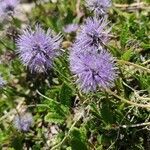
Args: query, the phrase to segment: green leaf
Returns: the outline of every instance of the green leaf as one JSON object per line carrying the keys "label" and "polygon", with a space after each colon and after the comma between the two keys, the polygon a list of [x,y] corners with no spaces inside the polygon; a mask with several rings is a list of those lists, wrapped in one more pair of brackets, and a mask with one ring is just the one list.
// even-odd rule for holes
{"label": "green leaf", "polygon": [[130,49],[126,51],[125,52],[122,56],[121,59],[126,60],[126,61],[131,60],[129,59],[133,56],[133,52],[132,49]]}
{"label": "green leaf", "polygon": [[19,136],[16,136],[16,137],[12,139],[12,144],[11,144],[14,149],[17,150],[23,150],[23,137]]}
{"label": "green leaf", "polygon": [[126,44],[129,39],[129,29],[127,25],[124,25],[121,32],[120,39],[121,47],[123,47],[124,48]]}
{"label": "green leaf", "polygon": [[141,45],[143,49],[148,50],[150,49],[150,44],[142,43]]}
{"label": "green leaf", "polygon": [[109,49],[113,55],[113,56],[118,57],[120,57],[121,53],[121,50],[120,49],[113,46],[108,46]]}
{"label": "green leaf", "polygon": [[50,112],[44,117],[46,118],[44,118],[46,122],[54,123],[59,124],[63,123],[64,121],[64,116],[62,116],[55,112]]}
{"label": "green leaf", "polygon": [[102,120],[105,124],[112,124],[113,122],[113,118],[112,113],[109,107],[109,104],[107,103],[103,103],[102,106],[101,111],[100,109]]}
{"label": "green leaf", "polygon": [[60,91],[59,98],[62,104],[68,106],[72,105],[71,104],[72,93],[72,89],[66,84],[64,83],[62,86],[61,90]]}
{"label": "green leaf", "polygon": [[71,133],[70,135],[71,137],[71,146],[72,150],[87,150],[86,139],[86,132],[83,128],[77,129],[79,128],[74,128]]}
{"label": "green leaf", "polygon": [[95,103],[91,103],[90,105],[90,109],[94,115],[98,117],[99,119],[100,115],[100,114]]}

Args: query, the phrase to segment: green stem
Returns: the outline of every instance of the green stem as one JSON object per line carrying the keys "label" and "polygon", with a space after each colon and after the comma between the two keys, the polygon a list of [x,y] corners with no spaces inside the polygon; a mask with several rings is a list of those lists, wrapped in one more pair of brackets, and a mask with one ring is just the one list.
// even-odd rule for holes
{"label": "green stem", "polygon": [[44,98],[57,104],[61,104],[59,102],[55,101],[52,99],[44,95],[37,90],[36,91],[37,93]]}

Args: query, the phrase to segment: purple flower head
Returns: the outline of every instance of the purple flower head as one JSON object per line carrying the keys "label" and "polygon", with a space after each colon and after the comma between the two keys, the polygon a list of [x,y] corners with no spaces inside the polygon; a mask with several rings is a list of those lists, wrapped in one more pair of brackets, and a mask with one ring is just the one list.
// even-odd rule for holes
{"label": "purple flower head", "polygon": [[110,31],[111,30],[106,28],[108,24],[105,19],[100,19],[99,21],[99,19],[95,17],[93,18],[88,18],[85,23],[81,28],[81,32],[77,35],[75,43],[75,49],[78,48],[83,51],[87,49],[87,47],[91,47],[94,49],[92,50],[99,48],[99,47],[103,47],[108,41],[109,40],[108,35]]}
{"label": "purple flower head", "polygon": [[69,33],[76,32],[77,31],[79,27],[78,24],[69,24],[65,26],[63,30],[64,30],[65,33]]}
{"label": "purple flower head", "polygon": [[109,7],[111,7],[111,0],[86,0],[86,5],[89,10],[94,12],[95,14],[102,15],[106,14]]}
{"label": "purple flower head", "polygon": [[0,88],[2,88],[5,84],[5,82],[1,76],[0,77]]}
{"label": "purple flower head", "polygon": [[13,122],[15,127],[19,130],[22,131],[26,132],[30,130],[29,129],[33,123],[33,119],[32,114],[28,113],[24,113],[26,114],[22,114],[18,115],[15,117]]}
{"label": "purple flower head", "polygon": [[102,50],[98,53],[78,53],[74,51],[71,52],[70,57],[70,66],[71,70],[77,79],[76,82],[79,86],[82,91],[86,93],[90,92],[91,91],[96,91],[96,90],[98,87],[102,89],[108,88],[112,87],[117,76],[117,67],[116,67],[114,62],[115,60],[111,55],[111,54],[104,50]]}
{"label": "purple flower head", "polygon": [[62,42],[61,36],[60,34],[56,35],[49,29],[48,29],[46,33],[38,24],[35,28],[35,31],[31,30],[30,28],[23,31],[23,34],[19,36],[18,40],[17,41],[17,50],[19,54],[20,58],[25,66],[28,66],[32,73],[33,72],[37,72],[39,73],[48,71],[46,70],[50,68],[51,68],[53,63],[54,58],[59,55],[58,49],[59,51],[61,40]]}
{"label": "purple flower head", "polygon": [[3,11],[5,13],[13,12],[16,6],[19,4],[20,0],[4,0],[0,2],[0,7],[2,12]]}
{"label": "purple flower head", "polygon": [[0,22],[1,22],[9,20],[9,16],[11,16],[15,13],[15,9],[19,3],[21,1],[17,0],[4,0],[0,1]]}

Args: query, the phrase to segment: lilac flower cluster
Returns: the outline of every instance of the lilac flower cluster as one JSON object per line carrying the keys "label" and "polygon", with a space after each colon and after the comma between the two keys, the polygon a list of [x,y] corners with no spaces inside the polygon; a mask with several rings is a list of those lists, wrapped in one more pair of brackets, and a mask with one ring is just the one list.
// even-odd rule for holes
{"label": "lilac flower cluster", "polygon": [[0,1],[0,16],[4,18],[5,17],[9,14],[13,12],[14,12],[15,9],[18,4],[19,4],[20,0],[4,0]]}
{"label": "lilac flower cluster", "polygon": [[[114,60],[115,60],[111,55],[111,54],[104,50],[102,50],[98,53],[94,53],[96,54],[90,53],[79,53],[71,52],[70,57],[70,61],[71,71],[77,76],[77,80],[76,82],[79,86],[83,92],[96,91],[97,86],[98,87],[104,89],[102,88],[112,87],[114,81],[117,76],[116,71],[117,68],[115,67]],[[92,52],[92,47],[91,50]]]}
{"label": "lilac flower cluster", "polygon": [[32,114],[28,113],[23,113],[25,114],[20,114],[15,117],[13,123],[14,125],[18,130],[26,132],[29,131],[30,128],[33,123],[33,119]]}
{"label": "lilac flower cluster", "polygon": [[36,73],[46,72],[47,70],[48,69],[52,67],[53,61],[56,56],[58,56],[59,52],[60,44],[62,40],[60,34],[56,35],[54,35],[52,31],[49,28],[46,33],[38,24],[35,28],[35,30],[34,32],[31,28],[24,30],[22,36],[21,34],[17,40],[17,50],[19,54],[20,58],[25,66],[30,67],[28,68],[32,71],[30,72],[38,72]]}
{"label": "lilac flower cluster", "polygon": [[105,15],[106,14],[109,7],[111,7],[111,0],[86,0],[86,5],[89,10],[92,11],[97,15]]}
{"label": "lilac flower cluster", "polygon": [[76,38],[75,44],[73,45],[73,49],[77,49],[81,51],[87,51],[88,47],[90,47],[94,50],[100,48],[102,48],[108,41],[109,40],[108,35],[110,31],[110,29],[107,29],[108,21],[107,23],[106,19],[99,19],[95,17],[93,18],[87,18],[84,25],[81,26],[81,29]]}
{"label": "lilac flower cluster", "polygon": [[[70,58],[70,68],[73,73],[77,79],[77,83],[83,92],[95,91],[98,87],[102,89],[108,88],[113,86],[114,81],[117,76],[117,68],[115,65],[115,60],[110,53],[106,51],[106,47],[109,37],[110,28],[108,28],[108,21],[104,18],[99,19],[99,17],[94,17],[92,18],[87,18],[84,24],[80,28],[80,32],[77,34],[76,39],[71,49],[70,55],[69,60]],[[58,56],[58,51],[60,48],[60,44],[62,40],[60,34],[54,35],[50,29],[46,33],[38,24],[34,31],[30,28],[23,31],[23,34],[18,37],[17,42],[17,50],[18,54],[24,65],[28,67],[32,72],[36,72],[38,73],[45,72],[52,67],[53,61],[56,56]],[[101,0],[103,1],[95,0],[90,1],[86,0],[86,4],[90,10],[94,10],[97,14],[100,13],[100,14],[104,13],[111,4],[110,0]],[[78,28],[78,24],[69,24],[64,28],[64,32],[69,33],[75,32]]]}
{"label": "lilac flower cluster", "polygon": [[[70,58],[70,68],[72,72],[75,76],[76,78],[76,82],[81,90],[86,93],[97,90],[97,88],[104,89],[112,87],[114,84],[114,82],[117,77],[118,71],[117,73],[117,68],[115,64],[115,58],[106,50],[106,46],[109,40],[109,34],[111,29],[109,28],[108,27],[108,23],[106,19],[104,18],[99,19],[99,17],[95,17],[91,18],[87,18],[85,22],[81,27],[81,31],[77,34],[76,39],[71,49],[70,55],[69,60]],[[101,11],[100,7],[103,3],[104,5],[104,1],[98,1],[91,0],[93,1],[87,1],[88,6],[90,6],[94,8],[94,4],[95,4],[95,8],[98,7],[100,8],[95,10],[100,12],[100,13],[104,11],[104,9],[102,10]]]}

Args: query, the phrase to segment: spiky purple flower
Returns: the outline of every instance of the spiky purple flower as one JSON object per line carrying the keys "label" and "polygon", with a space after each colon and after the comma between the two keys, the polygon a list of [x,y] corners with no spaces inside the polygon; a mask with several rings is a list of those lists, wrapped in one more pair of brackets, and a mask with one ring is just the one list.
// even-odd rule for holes
{"label": "spiky purple flower", "polygon": [[30,128],[33,123],[33,118],[31,113],[23,113],[25,114],[20,114],[15,117],[13,123],[15,127],[16,128],[21,131],[27,132],[27,130],[28,132]]}
{"label": "spiky purple flower", "polygon": [[2,0],[0,3],[1,12],[2,10],[4,13],[13,12],[16,6],[19,4],[20,0]]}
{"label": "spiky purple flower", "polygon": [[1,0],[0,3],[0,22],[1,22],[5,21],[9,19],[9,16],[12,16],[14,14],[15,10],[15,9],[19,3],[21,1],[19,0]]}
{"label": "spiky purple flower", "polygon": [[86,5],[89,10],[92,11],[97,15],[103,15],[107,13],[109,7],[111,7],[111,0],[86,0]]}
{"label": "spiky purple flower", "polygon": [[94,48],[93,49],[93,50],[101,47],[102,49],[103,47],[107,43],[109,39],[108,35],[110,31],[111,30],[107,28],[108,22],[107,23],[106,19],[100,19],[99,21],[99,19],[95,17],[93,18],[88,18],[85,23],[85,24],[81,26],[81,31],[77,34],[75,44],[73,45],[73,49],[80,49],[82,51],[86,51],[88,47]]}
{"label": "spiky purple flower", "polygon": [[100,52],[93,54],[95,53],[79,53],[75,51],[71,51],[70,58],[70,66],[71,70],[77,79],[76,82],[79,86],[82,91],[86,93],[87,93],[91,91],[96,91],[96,90],[98,87],[102,89],[108,88],[112,87],[117,76],[117,67],[116,67],[114,62],[115,60],[111,55],[111,54],[104,50],[101,50]]}
{"label": "spiky purple flower", "polygon": [[25,66],[28,66],[32,73],[33,72],[39,72],[37,73],[45,72],[50,68],[52,67],[53,61],[56,56],[58,56],[59,52],[60,44],[62,40],[60,34],[56,35],[49,29],[48,29],[46,33],[38,24],[35,28],[35,30],[34,32],[31,28],[24,30],[22,35],[20,35],[17,41],[17,50],[19,54],[20,58]]}
{"label": "spiky purple flower", "polygon": [[69,24],[65,26],[63,30],[64,30],[65,33],[69,33],[76,32],[78,30],[79,26],[78,24]]}

